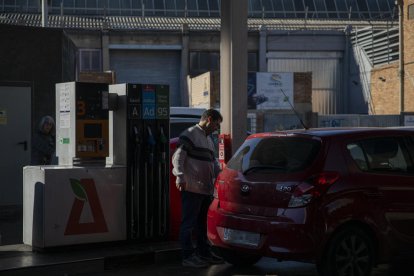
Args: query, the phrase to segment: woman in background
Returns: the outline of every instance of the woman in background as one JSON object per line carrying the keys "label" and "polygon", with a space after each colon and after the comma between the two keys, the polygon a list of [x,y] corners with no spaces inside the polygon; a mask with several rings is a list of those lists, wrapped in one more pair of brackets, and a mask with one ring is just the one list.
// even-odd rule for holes
{"label": "woman in background", "polygon": [[32,142],[31,165],[50,165],[55,152],[55,124],[54,119],[50,116],[44,116],[40,121],[39,126],[37,130],[34,135]]}

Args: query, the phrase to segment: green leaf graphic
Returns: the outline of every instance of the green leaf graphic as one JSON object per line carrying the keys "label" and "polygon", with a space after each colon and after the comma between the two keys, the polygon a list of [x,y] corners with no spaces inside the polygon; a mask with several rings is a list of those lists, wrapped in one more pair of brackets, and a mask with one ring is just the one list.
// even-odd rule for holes
{"label": "green leaf graphic", "polygon": [[88,202],[87,201],[87,195],[85,190],[81,183],[76,179],[70,179],[71,187],[76,198],[80,200]]}

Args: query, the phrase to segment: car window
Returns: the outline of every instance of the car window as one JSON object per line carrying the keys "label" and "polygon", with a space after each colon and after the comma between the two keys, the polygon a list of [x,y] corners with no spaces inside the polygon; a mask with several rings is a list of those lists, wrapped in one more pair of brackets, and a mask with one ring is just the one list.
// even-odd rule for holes
{"label": "car window", "polygon": [[382,137],[384,138],[366,139],[347,144],[347,148],[352,158],[360,169],[364,171],[389,172],[412,172],[412,163],[402,139],[393,137]]}
{"label": "car window", "polygon": [[368,166],[363,150],[360,145],[355,143],[352,143],[347,145],[347,149],[348,149],[353,159],[361,170],[366,171],[368,170]]}
{"label": "car window", "polygon": [[288,137],[270,137],[266,138],[256,138],[247,140],[239,149],[230,160],[227,165],[229,168],[245,172],[255,168],[262,169],[266,169],[274,171],[287,172],[294,172],[302,170],[311,164],[319,150],[320,146],[320,142],[315,140],[302,138]]}
{"label": "car window", "polygon": [[411,157],[412,162],[413,161],[414,155],[414,136],[407,136],[406,140],[407,144],[407,147]]}

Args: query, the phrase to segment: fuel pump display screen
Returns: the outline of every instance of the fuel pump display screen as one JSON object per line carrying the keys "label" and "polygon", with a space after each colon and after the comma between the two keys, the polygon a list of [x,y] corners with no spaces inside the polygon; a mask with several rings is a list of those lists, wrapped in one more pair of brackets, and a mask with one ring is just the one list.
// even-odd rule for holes
{"label": "fuel pump display screen", "polygon": [[84,137],[87,138],[102,138],[102,125],[100,124],[85,124],[84,127]]}

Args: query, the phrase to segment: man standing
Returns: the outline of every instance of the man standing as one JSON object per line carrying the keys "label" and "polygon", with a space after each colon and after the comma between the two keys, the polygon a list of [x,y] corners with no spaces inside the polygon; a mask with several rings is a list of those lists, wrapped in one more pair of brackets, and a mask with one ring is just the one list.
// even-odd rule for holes
{"label": "man standing", "polygon": [[[181,191],[182,211],[182,217],[179,236],[182,249],[183,266],[196,267],[205,267],[209,264],[214,264],[223,263],[222,259],[211,253],[207,238],[207,214],[209,206],[211,202],[214,188],[214,180],[217,176],[219,172],[219,165],[214,155],[214,145],[210,135],[218,129],[223,119],[221,114],[217,111],[213,109],[208,109],[202,115],[199,123],[187,129],[180,135],[178,145],[172,159],[173,169],[173,173],[176,177],[176,187]],[[192,233],[195,229],[197,239],[196,250],[194,250],[192,242]]]}

